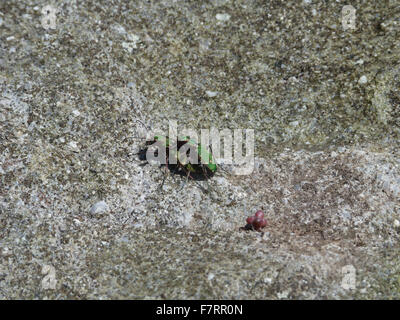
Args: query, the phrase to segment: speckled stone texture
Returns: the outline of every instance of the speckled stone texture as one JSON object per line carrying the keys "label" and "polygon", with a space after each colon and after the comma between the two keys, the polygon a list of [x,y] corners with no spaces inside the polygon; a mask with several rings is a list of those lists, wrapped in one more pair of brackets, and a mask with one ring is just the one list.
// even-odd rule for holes
{"label": "speckled stone texture", "polygon": [[[353,1],[356,12],[355,29],[343,30],[340,13],[347,1],[178,1],[70,0],[59,1],[1,0],[0,5],[0,299],[327,299],[400,299],[400,148],[400,26],[398,1]],[[146,165],[135,155],[144,142],[140,137],[149,129],[168,129],[168,120],[176,120],[181,128],[249,128],[255,130],[255,168],[251,175],[237,176],[225,165],[207,182],[186,181],[181,176],[169,175],[159,189],[165,173],[156,166]],[[263,208],[268,224],[263,233],[240,230],[248,216]],[[54,30],[43,28],[42,8],[48,4],[58,9]],[[347,266],[354,267],[355,282],[351,285]]]}

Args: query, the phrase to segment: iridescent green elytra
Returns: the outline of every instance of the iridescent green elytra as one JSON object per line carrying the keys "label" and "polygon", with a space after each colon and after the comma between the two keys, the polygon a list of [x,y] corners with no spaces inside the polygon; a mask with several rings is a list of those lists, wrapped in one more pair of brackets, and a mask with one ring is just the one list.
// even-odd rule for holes
{"label": "iridescent green elytra", "polygon": [[[207,151],[205,147],[198,143],[194,140],[187,137],[178,137],[177,142],[176,149],[178,153],[177,156],[178,162],[177,167],[182,170],[188,175],[186,176],[196,179],[206,179],[214,175],[217,170],[217,166],[211,153]],[[145,145],[150,145],[157,142],[161,143],[161,146],[166,148],[167,153],[166,166],[173,166],[168,162],[168,157],[171,156],[170,151],[171,150],[173,156],[173,149],[169,149],[172,145],[170,140],[168,136],[156,135],[152,141],[147,141]],[[183,159],[188,155],[182,154],[181,155],[180,148],[186,144],[189,144],[189,146],[197,148],[197,163],[189,163],[191,162],[184,163]]]}

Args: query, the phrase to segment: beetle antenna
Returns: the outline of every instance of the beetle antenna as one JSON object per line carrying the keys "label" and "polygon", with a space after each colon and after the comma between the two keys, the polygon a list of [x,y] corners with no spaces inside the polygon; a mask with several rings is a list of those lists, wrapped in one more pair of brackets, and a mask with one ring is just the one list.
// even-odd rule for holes
{"label": "beetle antenna", "polygon": [[150,130],[150,128],[151,127],[147,126],[146,125],[143,121],[139,119],[135,119],[135,121],[140,123],[141,124],[146,128],[144,129]]}

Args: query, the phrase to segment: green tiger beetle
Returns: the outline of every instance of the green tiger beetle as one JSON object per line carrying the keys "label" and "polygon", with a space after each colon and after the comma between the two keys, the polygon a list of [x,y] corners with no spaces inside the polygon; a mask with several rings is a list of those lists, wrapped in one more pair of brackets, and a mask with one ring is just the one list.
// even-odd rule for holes
{"label": "green tiger beetle", "polygon": [[[204,146],[192,139],[186,136],[178,137],[174,144],[168,136],[157,135],[151,140],[146,142],[145,147],[138,151],[139,159],[148,161],[147,156],[149,148],[154,145],[160,148],[153,153],[156,157],[160,149],[166,154],[163,153],[161,166],[164,165],[170,172],[184,176],[186,176],[186,182],[189,178],[195,181],[202,181],[207,180],[215,174],[217,170],[217,165],[211,152],[208,152]],[[163,185],[166,177],[165,175],[161,185],[160,189]],[[175,158],[176,161],[171,161],[171,156]],[[207,192],[209,192],[200,185],[201,188]]]}

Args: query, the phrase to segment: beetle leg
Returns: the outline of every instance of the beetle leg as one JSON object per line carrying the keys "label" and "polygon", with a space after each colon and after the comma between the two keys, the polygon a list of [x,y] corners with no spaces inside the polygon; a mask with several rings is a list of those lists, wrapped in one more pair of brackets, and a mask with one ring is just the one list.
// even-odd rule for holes
{"label": "beetle leg", "polygon": [[[169,175],[168,159],[168,155],[166,155],[166,162],[163,172],[164,170],[164,174],[162,182],[160,185],[160,186],[156,189],[161,190],[165,182],[167,175]],[[160,164],[160,169],[163,165],[164,164]]]}
{"label": "beetle leg", "polygon": [[168,171],[167,167],[164,167],[163,179],[161,184],[160,185],[157,189],[157,190],[161,190],[162,189],[164,184],[167,177],[168,175],[169,177],[169,169]]}
{"label": "beetle leg", "polygon": [[210,188],[210,186],[208,182],[208,179],[209,177],[206,170],[204,165],[202,165],[202,169],[205,179],[207,186],[207,192],[209,192]]}
{"label": "beetle leg", "polygon": [[203,187],[198,181],[194,180],[194,182],[198,185],[201,190],[207,194],[209,193],[209,190]]}
{"label": "beetle leg", "polygon": [[[189,177],[190,177],[190,170],[187,170],[187,173],[186,178],[182,184],[182,187],[178,190],[180,191],[184,188],[187,182]],[[186,169],[185,170],[184,166],[181,167],[184,172]]]}

